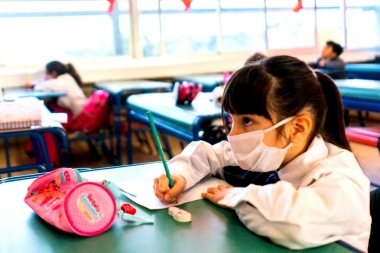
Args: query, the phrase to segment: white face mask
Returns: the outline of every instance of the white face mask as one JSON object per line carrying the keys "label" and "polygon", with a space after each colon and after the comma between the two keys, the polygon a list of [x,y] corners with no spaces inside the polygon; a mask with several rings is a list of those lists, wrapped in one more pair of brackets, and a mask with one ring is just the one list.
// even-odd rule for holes
{"label": "white face mask", "polygon": [[232,136],[228,136],[228,138],[234,157],[237,163],[241,168],[245,170],[265,172],[277,170],[283,161],[288,150],[293,144],[292,142],[286,147],[282,149],[281,148],[271,147],[266,146],[263,142],[264,134],[280,126],[285,124],[296,117],[290,117],[283,120],[271,127],[265,130],[259,130],[237,135]]}

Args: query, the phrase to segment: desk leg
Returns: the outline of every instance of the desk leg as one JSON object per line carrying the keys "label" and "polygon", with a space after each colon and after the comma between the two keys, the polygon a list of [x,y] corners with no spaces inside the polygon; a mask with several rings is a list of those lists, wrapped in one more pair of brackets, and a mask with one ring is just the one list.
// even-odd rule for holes
{"label": "desk leg", "polygon": [[[8,169],[10,166],[10,162],[9,149],[9,145],[8,140],[6,137],[4,140],[5,155],[6,157],[6,165]],[[11,173],[9,172],[7,174],[9,178],[11,175]]]}
{"label": "desk leg", "polygon": [[[9,177],[11,172],[20,171],[34,168],[38,168],[39,172],[52,171],[52,165],[49,158],[44,140],[40,132],[33,130],[27,130],[25,131],[20,131],[5,133],[1,133],[0,138],[4,138],[5,150],[6,159],[7,163],[7,167],[4,169],[2,169],[4,173],[8,173]],[[11,167],[9,159],[9,147],[8,138],[21,137],[19,136],[24,136],[28,137],[32,139],[33,150],[35,151],[36,164],[23,165]],[[43,163],[45,163],[46,167],[43,166]],[[42,158],[40,157],[42,153]]]}
{"label": "desk leg", "polygon": [[128,110],[127,113],[127,162],[128,164],[132,164],[133,162],[133,158],[132,141],[132,130],[133,132],[131,121],[132,121],[130,115],[130,110]]}
{"label": "desk leg", "polygon": [[[41,156],[42,158],[40,147],[41,144],[39,144],[37,139],[32,136],[31,135],[30,140],[32,147],[34,155],[35,163],[43,166],[44,161],[42,161]],[[43,171],[38,171],[41,172]]]}
{"label": "desk leg", "polygon": [[116,159],[115,163],[116,165],[120,165],[122,163],[121,150],[121,109],[120,105],[117,105],[117,107],[113,115],[114,119],[114,125],[116,137]]}
{"label": "desk leg", "polygon": [[62,158],[61,163],[62,161],[62,166],[67,167],[71,167],[71,157],[70,144],[65,131],[62,128],[58,127],[54,127],[52,128],[39,130],[40,134],[45,133],[49,133],[53,134],[55,142],[56,141],[58,141],[56,138],[59,137],[59,143],[61,145],[57,145],[58,143],[55,144],[58,146],[60,146],[59,151],[61,159]]}
{"label": "desk leg", "polygon": [[162,133],[161,132],[161,137],[165,147],[165,150],[169,157],[169,159],[172,159],[173,157],[170,144],[168,139],[166,135]]}
{"label": "desk leg", "polygon": [[60,144],[60,148],[59,153],[60,153],[62,166],[67,167],[71,167],[71,157],[70,144],[67,138],[66,132],[63,129],[59,128],[55,128],[53,134],[54,132],[54,136],[58,136],[60,139],[58,144]]}
{"label": "desk leg", "polygon": [[35,137],[38,143],[39,142],[40,145],[39,146],[41,150],[42,154],[43,161],[45,162],[45,167],[47,171],[52,171],[53,169],[49,156],[47,150],[44,139],[43,138],[41,133],[40,132],[36,132],[34,135],[34,139]]}

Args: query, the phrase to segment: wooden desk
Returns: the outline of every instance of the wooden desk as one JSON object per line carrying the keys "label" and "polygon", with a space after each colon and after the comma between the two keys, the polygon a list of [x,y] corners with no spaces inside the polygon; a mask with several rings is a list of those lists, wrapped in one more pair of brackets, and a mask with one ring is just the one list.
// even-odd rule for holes
{"label": "wooden desk", "polygon": [[35,97],[39,99],[53,98],[57,98],[68,94],[64,92],[52,91],[45,91],[30,89],[26,89],[23,87],[12,87],[10,88],[3,88],[3,100],[6,101],[11,101],[17,98],[31,97]]}
{"label": "wooden desk", "polygon": [[[176,105],[173,93],[153,93],[151,94],[132,95],[127,99],[128,119],[128,127],[134,121],[142,123],[148,126],[150,125],[146,113],[147,111],[151,111],[153,115],[156,127],[159,131],[173,136],[179,139],[187,142],[199,140],[199,132],[201,129],[201,125],[206,121],[211,121],[222,117],[221,107],[214,102],[212,93],[199,93],[198,95],[191,105]],[[127,147],[128,163],[132,164],[132,154],[131,131],[128,131],[127,136]]]}
{"label": "wooden desk", "polygon": [[[241,223],[233,210],[220,208],[202,199],[179,206],[192,213],[192,223],[178,223],[169,215],[167,209],[151,211],[130,201],[127,197],[123,197],[123,201],[129,202],[136,207],[138,216],[154,218],[154,224],[141,225],[117,219],[111,228],[101,235],[94,237],[83,237],[61,231],[42,220],[25,204],[23,199],[27,192],[27,188],[34,179],[29,179],[15,181],[15,177],[10,180],[0,180],[0,196],[1,206],[7,208],[0,208],[0,246],[1,252],[42,252],[46,253],[87,252],[114,252],[130,253],[139,252],[147,253],[168,252],[198,253],[196,252],[219,253],[274,252],[278,253],[295,252],[274,244],[268,240],[258,236],[251,232]],[[86,178],[92,181],[101,181],[105,179],[114,182],[147,178],[158,170],[163,170],[161,163],[152,163],[143,165],[95,170],[81,173]],[[332,243],[318,248],[295,251],[299,253],[339,252],[352,252],[338,243]]]}
{"label": "wooden desk", "polygon": [[196,84],[197,85],[201,83],[203,87],[202,91],[205,92],[212,92],[214,88],[220,85],[223,85],[224,80],[223,78],[223,74],[209,74],[207,75],[199,75],[183,76],[173,77],[172,80],[173,83],[178,82],[182,83],[182,82],[186,81],[187,82],[192,82]]}
{"label": "wooden desk", "polygon": [[121,115],[121,111],[125,109],[125,105],[126,99],[129,95],[137,93],[148,93],[162,90],[167,91],[171,90],[172,84],[164,82],[143,80],[130,80],[126,81],[119,81],[99,82],[94,85],[94,89],[98,89],[107,91],[110,95],[110,102],[112,106],[112,111],[114,123],[114,128],[116,139],[116,145],[117,159],[116,163],[119,165],[122,164],[121,147],[121,126],[122,122]]}
{"label": "wooden desk", "polygon": [[374,64],[376,63],[371,64],[363,63],[362,64],[358,63],[359,64],[346,64],[346,73],[347,77],[352,78],[370,79],[375,80],[380,80],[380,64]]}

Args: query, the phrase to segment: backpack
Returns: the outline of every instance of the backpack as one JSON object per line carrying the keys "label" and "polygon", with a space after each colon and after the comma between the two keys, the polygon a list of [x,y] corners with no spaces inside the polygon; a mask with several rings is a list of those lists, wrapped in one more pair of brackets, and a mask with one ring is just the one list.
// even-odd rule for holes
{"label": "backpack", "polygon": [[67,130],[70,132],[75,132],[77,131],[86,133],[86,134],[95,132],[100,129],[107,126],[109,122],[109,114],[110,114],[108,97],[109,99],[109,93],[103,90],[96,90],[90,97],[88,101],[84,107],[83,110],[77,117],[73,118]]}

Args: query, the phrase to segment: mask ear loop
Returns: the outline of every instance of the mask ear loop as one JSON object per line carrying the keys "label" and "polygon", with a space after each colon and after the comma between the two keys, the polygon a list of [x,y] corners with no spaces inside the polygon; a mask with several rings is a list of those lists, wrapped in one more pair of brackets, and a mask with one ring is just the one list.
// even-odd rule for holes
{"label": "mask ear loop", "polygon": [[279,122],[267,129],[263,130],[264,133],[268,132],[279,127],[280,126],[281,126],[289,122],[295,118],[297,116],[291,116],[293,117],[289,117]]}
{"label": "mask ear loop", "polygon": [[[280,126],[281,126],[289,122],[295,118],[297,117],[295,116],[291,116],[293,117],[289,117],[281,121],[269,128],[265,130],[263,130],[264,133],[268,132],[279,127]],[[291,142],[284,148],[289,149],[292,145],[293,147],[293,143]]]}

